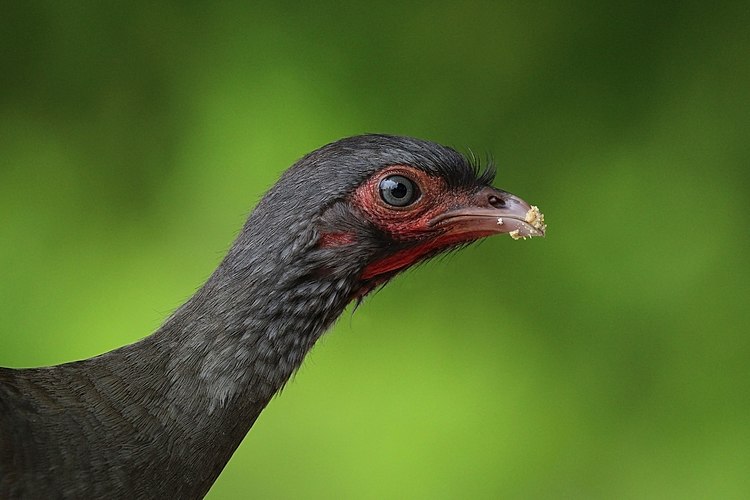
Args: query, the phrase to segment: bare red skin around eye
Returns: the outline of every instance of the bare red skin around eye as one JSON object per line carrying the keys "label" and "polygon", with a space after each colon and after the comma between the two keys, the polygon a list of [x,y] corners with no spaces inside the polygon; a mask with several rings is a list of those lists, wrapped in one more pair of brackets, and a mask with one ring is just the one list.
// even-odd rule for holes
{"label": "bare red skin around eye", "polygon": [[[354,193],[350,202],[364,213],[367,218],[396,241],[407,241],[423,237],[428,228],[428,223],[431,219],[451,205],[451,194],[442,178],[429,175],[418,169],[407,166],[395,165],[384,169],[364,183]],[[383,179],[393,175],[401,175],[413,181],[421,193],[417,201],[405,207],[394,207],[385,203],[380,194],[380,183]]]}
{"label": "bare red skin around eye", "polygon": [[[384,169],[359,187],[353,195],[351,203],[363,212],[367,218],[397,242],[414,242],[415,246],[404,249],[368,265],[360,276],[364,279],[369,279],[382,274],[407,267],[433,251],[458,243],[474,239],[474,235],[442,236],[441,232],[430,226],[430,221],[440,214],[470,202],[470,193],[464,190],[457,190],[449,188],[442,178],[429,175],[423,171],[409,166],[396,165]],[[392,175],[401,175],[410,179],[417,185],[421,193],[419,199],[410,205],[399,208],[388,205],[381,197],[379,188],[381,180]]]}
{"label": "bare red skin around eye", "polygon": [[[471,202],[469,191],[450,189],[442,178],[429,175],[423,171],[409,166],[395,165],[382,170],[358,187],[348,201],[374,224],[396,242],[411,242],[415,244],[367,265],[361,275],[362,279],[369,280],[390,272],[406,268],[432,252],[448,246],[478,238],[483,234],[444,235],[442,231],[430,226],[430,221],[440,214]],[[380,181],[392,175],[401,175],[411,180],[418,186],[420,197],[413,203],[405,207],[394,207],[385,203],[380,194]],[[344,232],[330,232],[321,235],[319,245],[323,247],[331,247],[348,245],[356,242],[356,235]]]}

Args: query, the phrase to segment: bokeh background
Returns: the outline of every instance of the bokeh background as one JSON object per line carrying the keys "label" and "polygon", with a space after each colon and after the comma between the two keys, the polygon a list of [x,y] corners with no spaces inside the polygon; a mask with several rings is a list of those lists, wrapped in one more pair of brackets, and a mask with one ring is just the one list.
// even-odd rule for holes
{"label": "bokeh background", "polygon": [[493,157],[500,168],[496,184],[540,206],[550,226],[547,239],[516,242],[501,236],[406,273],[341,320],[317,345],[291,384],[270,404],[209,494],[209,498],[743,498],[750,496],[750,350],[748,201],[750,184],[750,8],[747,3],[663,2],[365,2],[31,2],[3,4],[0,32],[0,365],[17,367],[52,364],[91,356],[146,336],[210,275],[263,191],[300,155],[343,136],[374,131],[418,136]]}

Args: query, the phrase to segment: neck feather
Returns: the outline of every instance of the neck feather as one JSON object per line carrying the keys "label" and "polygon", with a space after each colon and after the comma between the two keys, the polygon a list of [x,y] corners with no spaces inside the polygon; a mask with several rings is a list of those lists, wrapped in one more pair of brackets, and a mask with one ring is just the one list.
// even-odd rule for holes
{"label": "neck feather", "polygon": [[[298,250],[294,252],[251,251],[259,247],[245,242],[241,236],[220,266],[201,289],[171,316],[158,331],[140,342],[109,354],[119,359],[112,363],[126,387],[125,393],[140,395],[138,400],[125,403],[147,409],[167,435],[159,438],[172,451],[168,468],[178,470],[182,477],[192,473],[196,478],[191,491],[203,491],[209,488],[270,399],[284,386],[315,342],[343,311],[352,296],[355,285],[351,271],[342,267],[321,267],[321,255],[313,251],[313,244],[288,242]],[[144,452],[144,461],[164,461],[157,456],[164,450],[154,449]],[[176,457],[191,457],[189,463]]]}

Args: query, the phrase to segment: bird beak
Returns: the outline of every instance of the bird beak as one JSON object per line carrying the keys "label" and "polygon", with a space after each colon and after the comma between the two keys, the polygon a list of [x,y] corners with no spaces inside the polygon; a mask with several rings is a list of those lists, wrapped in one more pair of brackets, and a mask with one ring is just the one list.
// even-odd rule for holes
{"label": "bird beak", "polygon": [[469,241],[495,234],[508,233],[515,239],[545,235],[546,226],[544,222],[544,217],[537,207],[532,206],[522,199],[510,193],[486,186],[472,196],[465,205],[450,210],[436,216],[429,223],[430,227],[444,231],[441,238],[454,242]]}

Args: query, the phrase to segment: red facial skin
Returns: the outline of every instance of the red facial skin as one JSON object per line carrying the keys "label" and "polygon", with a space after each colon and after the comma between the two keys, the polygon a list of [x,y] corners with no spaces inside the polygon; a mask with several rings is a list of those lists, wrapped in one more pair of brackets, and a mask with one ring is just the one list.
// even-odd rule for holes
{"label": "red facial skin", "polygon": [[[391,254],[386,247],[385,256],[366,265],[360,276],[365,285],[360,292],[360,296],[387,280],[396,272],[403,269],[432,254],[458,244],[470,242],[493,234],[510,233],[517,237],[545,236],[545,227],[542,219],[532,224],[526,220],[532,208],[528,203],[516,196],[489,186],[477,185],[473,187],[455,188],[448,186],[441,177],[429,175],[421,170],[406,165],[394,165],[385,168],[359,186],[348,200],[349,204],[394,242]],[[392,206],[383,200],[380,190],[381,180],[393,175],[399,175],[414,181],[420,195],[409,205],[402,207]],[[326,247],[349,245],[356,242],[357,234],[342,232],[329,232],[321,235],[319,245]]]}
{"label": "red facial skin", "polygon": [[[442,230],[431,227],[430,223],[437,215],[470,203],[470,192],[449,189],[442,178],[429,175],[422,171],[412,167],[396,165],[385,169],[358,188],[354,196],[353,203],[366,214],[369,219],[395,241],[403,242],[416,241],[416,245],[399,251],[381,260],[369,264],[362,273],[362,278],[367,279],[408,267],[426,255],[434,251],[454,244],[474,240],[477,236],[470,234],[442,237]],[[412,180],[420,189],[421,195],[415,202],[405,207],[394,207],[387,204],[380,195],[379,185],[382,179],[392,175],[402,175]]]}
{"label": "red facial skin", "polygon": [[[437,215],[470,203],[470,192],[449,189],[442,178],[428,175],[423,171],[409,166],[395,165],[384,169],[364,183],[353,194],[349,202],[359,210],[380,229],[396,242],[415,242],[414,246],[401,250],[382,259],[371,263],[362,271],[361,279],[366,280],[410,266],[426,255],[434,251],[451,245],[476,239],[489,233],[450,235],[441,236],[444,231],[429,224]],[[401,175],[413,181],[420,191],[420,197],[413,203],[404,207],[395,207],[385,203],[380,194],[380,181],[392,175]],[[352,243],[354,236],[346,233],[327,233],[321,236],[321,245],[330,246],[342,245]]]}

